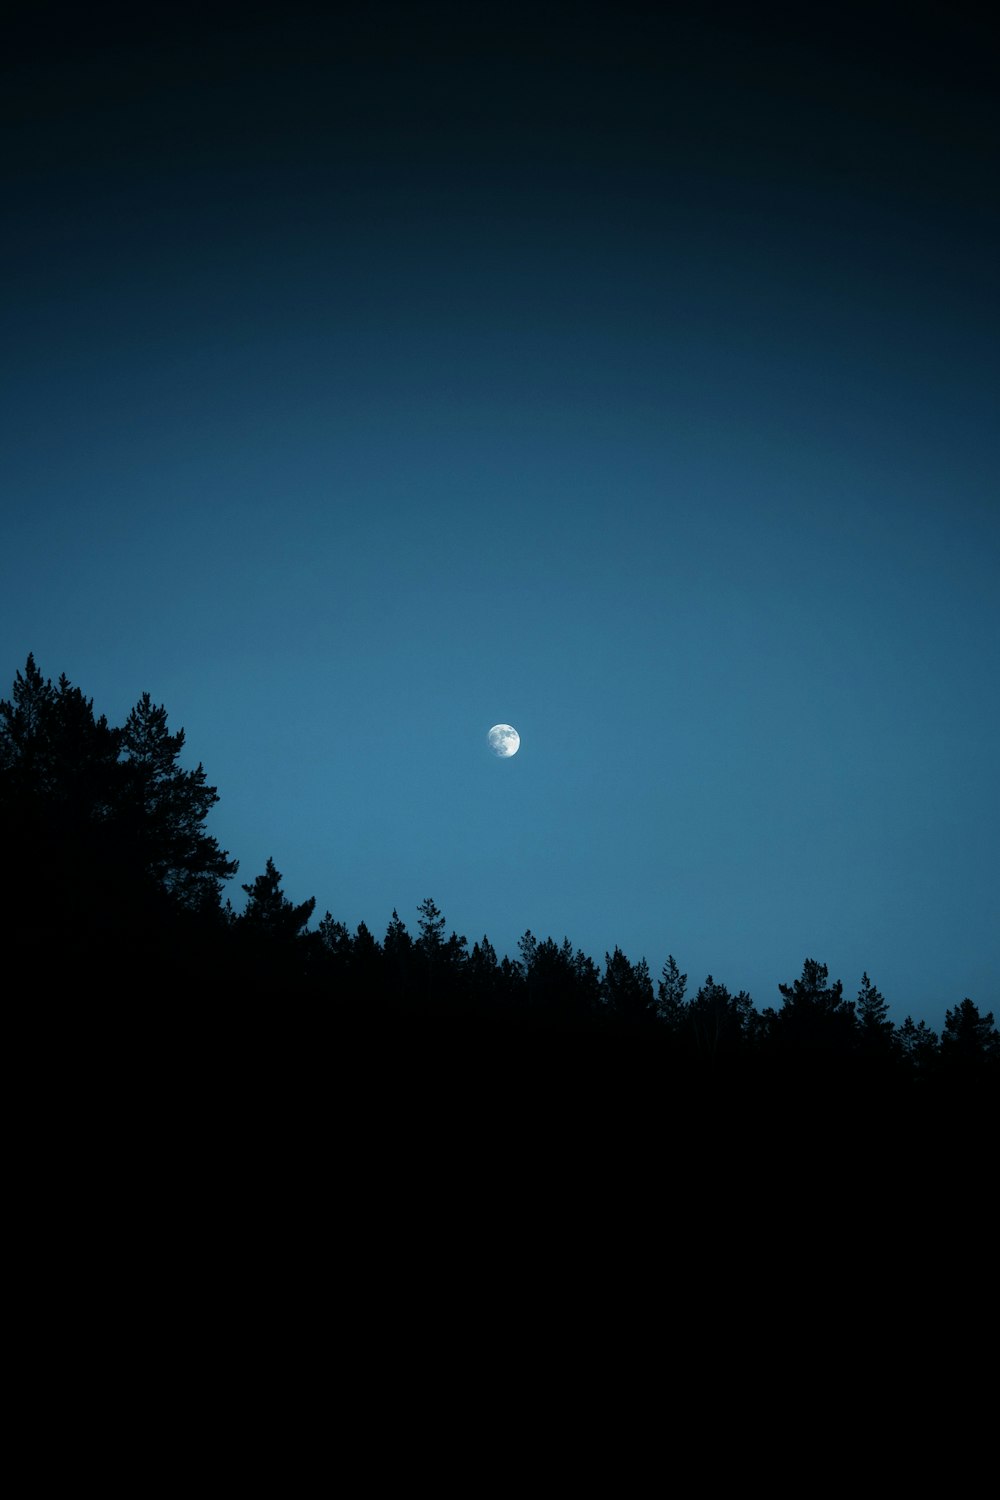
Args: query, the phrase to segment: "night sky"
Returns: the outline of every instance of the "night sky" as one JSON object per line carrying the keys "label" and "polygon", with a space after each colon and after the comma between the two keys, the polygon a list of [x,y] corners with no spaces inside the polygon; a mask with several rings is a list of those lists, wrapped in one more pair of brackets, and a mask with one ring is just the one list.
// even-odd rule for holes
{"label": "night sky", "polygon": [[[965,996],[1000,1015],[997,745],[1000,734],[1000,122],[997,53],[962,5],[768,6],[307,5],[273,6],[24,7],[4,50],[0,542],[0,697],[32,651],[45,676],[65,674],[116,724],[148,690],[221,794],[209,828],[240,863],[231,901],[273,856],[288,896],[382,937],[394,908],[414,933],[419,902],[432,895],[453,930],[512,954],[525,928],[602,959],[615,945],[657,975],[672,952],[694,991],[707,975],[769,1007],[812,956],[854,996],[865,969],[891,1006],[935,1028]],[[494,723],[516,726],[520,753],[499,761],[486,742]]]}

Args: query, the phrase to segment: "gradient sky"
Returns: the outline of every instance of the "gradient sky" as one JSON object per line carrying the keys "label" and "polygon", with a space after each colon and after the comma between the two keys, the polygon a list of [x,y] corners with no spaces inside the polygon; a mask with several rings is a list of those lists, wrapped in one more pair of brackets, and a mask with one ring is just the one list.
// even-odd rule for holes
{"label": "gradient sky", "polygon": [[[1,696],[31,650],[45,676],[66,673],[114,723],[148,690],[222,794],[210,828],[240,864],[232,901],[273,856],[289,896],[382,936],[394,907],[411,930],[429,894],[454,930],[513,954],[526,927],[602,958],[615,944],[657,974],[672,952],[695,990],[708,973],[765,1008],[813,956],[854,995],[865,969],[892,1007],[935,1028],[964,996],[1000,1016],[997,744],[1000,737],[1000,206],[996,52],[962,7],[801,7],[797,20],[767,6],[306,5],[145,7],[141,15],[29,5],[3,60],[4,142],[0,565]],[[521,732],[521,752],[506,763],[489,754],[486,731],[503,720]]]}

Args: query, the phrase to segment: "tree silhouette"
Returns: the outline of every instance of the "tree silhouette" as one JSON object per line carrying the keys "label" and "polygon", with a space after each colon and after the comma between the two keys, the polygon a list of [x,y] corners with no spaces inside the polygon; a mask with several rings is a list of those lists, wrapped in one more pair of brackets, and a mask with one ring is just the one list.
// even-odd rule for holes
{"label": "tree silhouette", "polygon": [[776,1014],[771,1011],[771,1029],[779,1044],[802,1053],[827,1054],[849,1052],[856,1033],[856,1021],[853,1003],[843,1000],[841,980],[828,985],[828,966],[806,958],[801,977],[790,985],[778,984],[779,991],[783,997],[783,1008]]}
{"label": "tree silhouette", "polygon": [[986,1126],[994,1155],[1000,1096],[1000,1039],[992,1012],[983,1015],[971,999],[966,996],[957,1006],[947,1010],[936,1063],[927,1073],[930,1088],[944,1099],[949,1113],[968,1122],[977,1114],[980,1127]]}
{"label": "tree silhouette", "polygon": [[383,975],[383,954],[380,945],[363,921],[356,928],[351,949],[350,968],[351,987],[356,1003],[361,1004],[377,995],[380,989]]}
{"label": "tree silhouette", "polygon": [[519,941],[520,968],[523,979],[523,1002],[527,1016],[546,1025],[554,1024],[576,1027],[592,1019],[599,996],[599,978],[595,968],[588,968],[582,954],[575,952],[568,937],[558,945],[553,938],[537,939],[528,929]]}
{"label": "tree silhouette", "polygon": [[940,1054],[939,1038],[923,1019],[917,1024],[909,1014],[896,1030],[896,1042],[903,1060],[914,1078],[922,1077],[933,1071]]}
{"label": "tree silhouette", "polygon": [[345,924],[334,919],[328,909],[318,924],[317,933],[325,954],[330,959],[330,972],[346,972],[349,965],[352,948],[352,943],[350,931]]}
{"label": "tree silhouette", "polygon": [[55,689],[50,679],[44,679],[29,654],[24,674],[17,672],[11,701],[0,701],[0,771],[7,812],[26,811],[33,818],[42,817],[51,824],[94,824],[107,818],[117,798],[116,772],[121,732],[110,728],[104,715],[95,720],[92,703],[62,675]]}
{"label": "tree silhouette", "polygon": [[458,1001],[462,990],[463,966],[466,960],[467,939],[453,932],[446,937],[446,925],[444,917],[432,898],[428,897],[418,907],[418,936],[414,943],[414,954],[421,979],[421,989],[427,1003],[437,1008],[450,1009]]}
{"label": "tree silhouette", "polygon": [[470,994],[478,1008],[487,1013],[494,1012],[508,997],[503,994],[501,971],[496,952],[488,938],[484,935],[482,941],[474,944],[467,961],[467,974]]}
{"label": "tree silhouette", "polygon": [[132,826],[139,861],[145,872],[180,906],[194,911],[218,907],[224,882],[234,875],[239,867],[205,830],[207,814],[219,799],[216,788],[208,785],[203,765],[189,772],[178,764],[185,740],[183,728],[173,734],[168,733],[166,708],[153,704],[149,693],[144,693],[129,715],[121,732],[121,749],[125,756],[123,803]]}
{"label": "tree silhouette", "polygon": [[1000,1058],[1000,1036],[995,1025],[992,1012],[982,1016],[973,1001],[966,996],[959,1005],[946,1011],[946,1018],[940,1041],[941,1062],[950,1068],[961,1067],[968,1070],[995,1070]]}
{"label": "tree silhouette", "polygon": [[678,1038],[684,1029],[686,1018],[686,1010],[684,999],[688,975],[680,973],[674,956],[670,954],[664,964],[658,986],[656,1014],[670,1035]]}
{"label": "tree silhouette", "polygon": [[883,996],[864,971],[855,1004],[859,1050],[864,1057],[874,1061],[888,1061],[897,1050],[895,1040],[895,1029],[889,1017],[889,1007]]}
{"label": "tree silhouette", "polygon": [[[184,771],[178,762],[185,737],[167,733],[165,710],[153,706],[147,693],[120,730],[94,714],[92,702],[63,675],[54,688],[29,654],[24,672],[17,672],[11,701],[0,702],[0,811],[8,856],[15,859],[18,873],[12,911],[23,902],[26,931],[44,932],[50,910],[59,912],[60,942],[50,964],[70,966],[85,959],[121,969],[142,956],[152,960],[149,984],[169,982],[169,971],[189,973],[205,957],[206,915],[219,924],[221,885],[238,867],[205,831],[204,820],[219,794],[206,784],[204,769]],[[177,914],[199,920],[173,921]]]}
{"label": "tree silhouette", "polygon": [[414,945],[412,936],[394,908],[382,944],[385,993],[391,1003],[400,1008],[408,1007],[413,1004],[414,968]]}
{"label": "tree silhouette", "polygon": [[248,897],[244,911],[236,921],[248,933],[281,943],[288,943],[297,937],[308,922],[315,908],[315,897],[296,905],[287,898],[281,888],[282,876],[275,866],[272,857],[267,858],[265,870],[253,882],[242,886]]}
{"label": "tree silhouette", "polygon": [[605,969],[601,984],[601,999],[609,1015],[632,1027],[646,1027],[655,1017],[655,999],[647,962],[644,957],[634,965],[616,945],[612,954],[605,953]]}
{"label": "tree silhouette", "polygon": [[[42,944],[51,980],[73,973],[81,963],[108,958],[125,942],[134,908],[135,876],[121,858],[113,823],[120,801],[119,734],[102,718],[94,718],[92,703],[62,675],[56,688],[40,672],[30,654],[24,672],[16,675],[11,701],[0,701],[0,834],[3,840],[4,912],[22,942]],[[47,940],[57,913],[59,937],[56,943]]]}
{"label": "tree silhouette", "polygon": [[420,950],[426,957],[436,957],[445,946],[446,922],[440,910],[431,897],[426,897],[418,908],[418,924],[419,936],[417,942]]}
{"label": "tree silhouette", "polygon": [[714,1061],[722,1054],[736,1054],[751,1042],[754,1011],[752,1000],[748,993],[741,991],[735,996],[731,995],[726,986],[718,983],[709,975],[688,1008],[687,1021],[696,1051],[710,1061]]}

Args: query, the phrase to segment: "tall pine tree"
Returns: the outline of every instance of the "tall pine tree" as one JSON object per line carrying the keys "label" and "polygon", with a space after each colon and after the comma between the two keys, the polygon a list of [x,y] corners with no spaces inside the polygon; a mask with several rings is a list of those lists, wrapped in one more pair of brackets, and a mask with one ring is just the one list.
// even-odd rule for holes
{"label": "tall pine tree", "polygon": [[121,748],[125,758],[123,769],[123,804],[136,859],[149,878],[179,906],[189,910],[218,909],[223,883],[235,874],[239,866],[205,829],[208,813],[219,799],[216,788],[208,785],[203,765],[187,771],[179,763],[185,740],[183,729],[169,733],[165,707],[154,705],[149,693],[144,693],[129,715],[121,732]]}

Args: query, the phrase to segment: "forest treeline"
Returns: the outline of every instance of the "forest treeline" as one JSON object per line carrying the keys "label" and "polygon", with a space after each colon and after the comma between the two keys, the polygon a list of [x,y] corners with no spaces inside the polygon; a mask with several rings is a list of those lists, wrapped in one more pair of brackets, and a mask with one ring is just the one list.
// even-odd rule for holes
{"label": "forest treeline", "polygon": [[956,1001],[940,1035],[912,1016],[894,1025],[887,1002],[867,973],[852,998],[821,962],[806,957],[800,975],[779,986],[780,1004],[760,1010],[746,991],[733,992],[709,975],[695,988],[671,955],[655,979],[644,959],[630,960],[617,946],[600,964],[569,942],[524,932],[516,957],[499,956],[486,935],[471,944],[453,931],[431,897],[421,903],[413,932],[395,911],[380,937],[362,922],[352,931],[327,910],[314,926],[315,898],[296,904],[286,896],[274,861],[243,886],[238,910],[225,892],[239,865],[205,827],[218,795],[201,766],[183,768],[184,730],[169,731],[166,710],[144,693],[121,726],[112,726],[64,675],[53,684],[29,657],[0,708],[0,812],[4,842],[6,950],[23,956],[21,988],[79,1002],[95,987],[106,1001],[200,1003],[203,1013],[255,999],[316,1001],[343,1035],[365,1031],[382,1039],[501,1037],[527,1049],[535,1038],[613,1050],[625,1044],[664,1080],[728,1079],[748,1086],[778,1080],[805,1086],[994,1095],[1000,1072],[1000,1039],[992,1012],[983,1014],[969,996]]}

